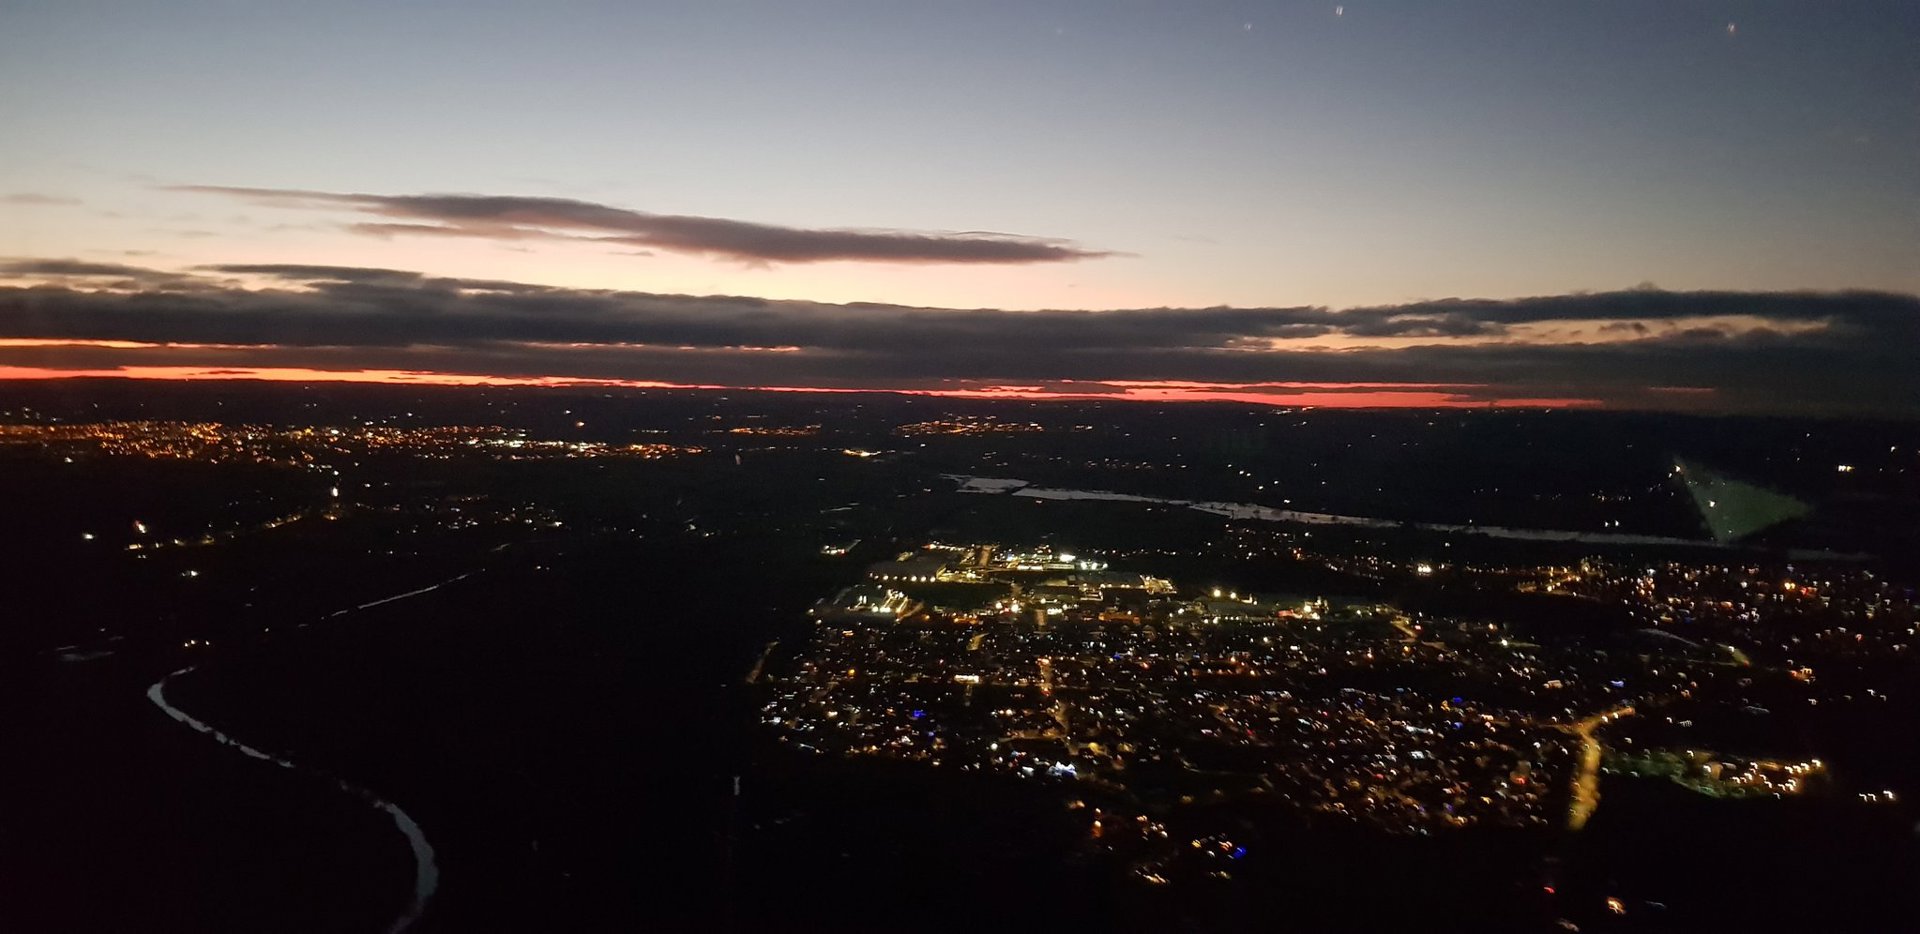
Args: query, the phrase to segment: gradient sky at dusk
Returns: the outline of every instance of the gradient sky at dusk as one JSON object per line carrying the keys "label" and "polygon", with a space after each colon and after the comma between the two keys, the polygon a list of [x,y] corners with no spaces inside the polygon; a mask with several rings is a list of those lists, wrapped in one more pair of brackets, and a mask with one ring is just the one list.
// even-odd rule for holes
{"label": "gradient sky at dusk", "polygon": [[[1516,401],[1720,409],[1914,412],[1920,391],[1887,346],[1920,335],[1920,5],[1909,2],[971,3],[100,3],[66,0],[0,4],[0,376],[137,367],[371,370],[660,382],[969,390],[1017,384],[1140,396],[1127,382],[1191,383],[1219,398],[1300,393],[1244,384],[1406,383],[1406,403]],[[912,343],[942,334],[949,309],[1156,309],[1260,309],[1225,330],[1175,312],[1150,312],[1156,344],[1135,343],[1116,318],[1002,315],[945,354]],[[327,301],[363,327],[369,316],[545,316],[577,325],[470,340],[464,328],[398,329],[386,343],[328,332]],[[693,328],[705,305],[683,295],[775,299],[781,346],[755,346],[736,308]],[[1300,310],[1360,309],[1360,327]],[[289,275],[291,266],[340,266],[338,275]],[[1588,291],[1618,300],[1555,304]]]}

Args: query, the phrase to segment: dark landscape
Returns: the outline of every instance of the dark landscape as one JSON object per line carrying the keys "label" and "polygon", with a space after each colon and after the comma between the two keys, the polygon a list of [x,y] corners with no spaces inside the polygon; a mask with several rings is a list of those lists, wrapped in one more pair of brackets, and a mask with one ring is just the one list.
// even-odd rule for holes
{"label": "dark landscape", "polygon": [[[407,906],[412,859],[393,822],[331,784],[344,779],[404,808],[432,844],[438,878],[419,930],[857,929],[1088,925],[1120,930],[1360,929],[1543,930],[1562,917],[1591,930],[1693,930],[1717,924],[1892,930],[1914,911],[1913,753],[1920,741],[1911,641],[1916,609],[1910,511],[1920,476],[1920,433],[1902,426],[1568,413],[1348,413],[1251,408],[826,399],[795,396],[320,387],[60,385],[7,386],[5,471],[32,494],[10,501],[8,675],[18,808],[7,819],[10,929],[368,930]],[[1761,714],[1666,698],[1695,728],[1667,737],[1631,718],[1599,732],[1613,757],[1646,745],[1713,744],[1719,756],[1822,761],[1831,776],[1798,795],[1752,798],[1604,770],[1590,824],[1570,831],[1565,757],[1543,759],[1539,803],[1434,828],[1394,813],[1313,810],[1299,793],[1178,800],[1101,780],[807,751],[764,715],[843,625],[816,606],[929,540],[1079,552],[1115,570],[1164,574],[1178,590],[1127,605],[1166,613],[1219,587],[1320,601],[1332,619],[1390,606],[1428,630],[1479,624],[1534,645],[1537,659],[1621,656],[1626,671],[1728,661],[1642,635],[1632,605],[1602,595],[1612,562],[1885,580],[1865,636],[1894,642],[1872,657],[1771,645],[1819,617],[1655,623],[1697,643],[1734,639],[1749,657],[1740,696]],[[1015,476],[1064,488],[1218,496],[1361,516],[1614,529],[1692,541],[1647,549],[1241,519],[1164,506],[962,493],[952,476]],[[1817,508],[1746,543],[1718,548],[1671,469],[1673,453],[1801,495]],[[1492,661],[1478,639],[1398,674],[1364,665],[1330,677],[1342,689],[1460,693],[1489,710],[1557,709],[1520,682],[1446,674]],[[883,625],[894,632],[1022,632],[1027,616],[938,609],[992,596],[992,584],[900,584],[927,608]],[[1141,814],[1178,841],[1229,837],[1247,853],[1224,879],[1143,842],[1088,835],[1089,808]],[[148,686],[179,669],[165,698],[239,741],[299,763],[279,769],[187,730],[149,702]],[[1259,609],[1191,631],[1325,639],[1303,619]],[[1596,684],[1573,714],[1653,698]],[[1585,561],[1590,583],[1549,594],[1530,584]],[[1789,657],[1819,671],[1810,685],[1774,675]],[[1003,656],[995,680],[1031,677],[1033,661]],[[1643,458],[1590,457],[1628,435]],[[1839,529],[1877,549],[1833,551]],[[473,437],[521,439],[519,448],[467,445]]]}
{"label": "dark landscape", "polygon": [[1920,4],[1910,0],[965,0],[0,0],[0,934],[538,934],[903,932],[1169,934],[1920,934]]}

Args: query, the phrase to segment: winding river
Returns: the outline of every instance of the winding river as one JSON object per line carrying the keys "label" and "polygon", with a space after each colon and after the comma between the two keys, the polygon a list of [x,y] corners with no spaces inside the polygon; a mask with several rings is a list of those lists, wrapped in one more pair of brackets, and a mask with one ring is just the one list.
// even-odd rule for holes
{"label": "winding river", "polygon": [[[173,672],[151,685],[146,692],[148,699],[169,717],[249,757],[292,771],[310,774],[329,782],[339,791],[359,799],[370,807],[385,814],[408,843],[415,867],[413,888],[407,906],[387,927],[388,934],[401,934],[411,928],[422,916],[438,888],[439,874],[435,851],[416,821],[399,806],[361,785],[329,776],[285,758],[261,750],[240,741],[172,704],[166,697],[166,685],[173,679],[195,671],[194,665]],[[333,614],[337,616],[428,593],[470,576],[474,572],[468,572],[430,586],[362,604]]]}
{"label": "winding river", "polygon": [[[415,867],[414,885],[408,905],[387,927],[388,934],[400,934],[411,928],[424,912],[438,885],[438,869],[434,850],[417,823],[403,809],[362,786],[340,779],[329,779],[338,790],[357,798],[388,816],[409,844]],[[188,713],[167,700],[165,691],[168,681],[196,670],[191,666],[175,671],[150,686],[147,692],[148,699],[171,718],[245,755],[291,771],[318,774],[288,759],[268,753],[240,741]]]}

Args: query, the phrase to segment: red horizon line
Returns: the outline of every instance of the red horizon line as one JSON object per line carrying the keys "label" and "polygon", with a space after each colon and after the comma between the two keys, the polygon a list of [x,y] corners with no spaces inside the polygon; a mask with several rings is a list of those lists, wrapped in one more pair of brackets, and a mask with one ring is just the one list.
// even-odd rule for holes
{"label": "red horizon line", "polygon": [[[106,369],[66,369],[0,365],[0,380],[116,379],[174,381],[332,382],[365,384],[464,387],[602,388],[841,394],[889,394],[971,399],[1009,399],[1039,401],[1198,402],[1236,402],[1259,405],[1340,408],[1602,408],[1602,400],[1573,398],[1509,398],[1473,399],[1435,389],[1441,386],[1469,387],[1474,384],[1398,383],[1330,383],[1290,384],[1315,387],[1288,393],[1258,391],[1250,387],[1291,385],[1284,383],[1203,383],[1187,380],[1066,381],[1117,388],[1118,392],[1079,392],[1049,389],[1025,384],[966,388],[753,386],[585,377],[483,375],[406,370],[327,370],[293,367],[130,366]],[[1323,391],[1346,386],[1370,391]]]}

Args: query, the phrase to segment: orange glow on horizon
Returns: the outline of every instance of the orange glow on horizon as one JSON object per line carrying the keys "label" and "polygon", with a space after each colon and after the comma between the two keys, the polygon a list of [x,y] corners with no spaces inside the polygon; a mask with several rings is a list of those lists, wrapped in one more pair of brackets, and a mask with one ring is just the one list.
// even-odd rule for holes
{"label": "orange glow on horizon", "polygon": [[[923,390],[911,389],[872,390],[954,398],[1158,402],[1236,402],[1269,406],[1339,408],[1599,408],[1600,400],[1573,398],[1511,398],[1477,399],[1454,393],[1416,389],[1401,390],[1385,389],[1359,392],[1331,391],[1343,387],[1393,386],[1398,384],[1315,384],[1327,391],[1271,392],[1245,391],[1210,391],[1189,383],[1170,386],[1131,385],[1118,392],[1082,392],[1004,388]],[[1114,382],[1095,385],[1118,386]]]}
{"label": "orange glow on horizon", "polygon": [[1484,388],[1486,384],[1474,383],[1423,382],[1337,382],[1283,381],[1232,383],[1219,383],[1173,380],[1148,381],[1136,380],[1102,380],[1101,385],[1120,387],[1206,389],[1210,390],[1231,389],[1240,390],[1263,389],[1336,389],[1377,388],[1404,389],[1455,389]]}
{"label": "orange glow on horizon", "polygon": [[879,393],[966,399],[1008,399],[1044,401],[1230,402],[1275,406],[1335,408],[1600,408],[1600,400],[1575,398],[1472,398],[1444,388],[1484,388],[1469,384],[1403,383],[1208,383],[1189,381],[1086,381],[1067,384],[1090,387],[1085,391],[1030,385],[1000,385],[966,388],[750,386],[604,378],[547,376],[502,376],[403,370],[326,370],[296,367],[212,367],[141,365],[93,369],[66,369],[0,365],[0,381],[93,378],[206,381],[329,382],[399,385],[644,389],[858,394]]}

